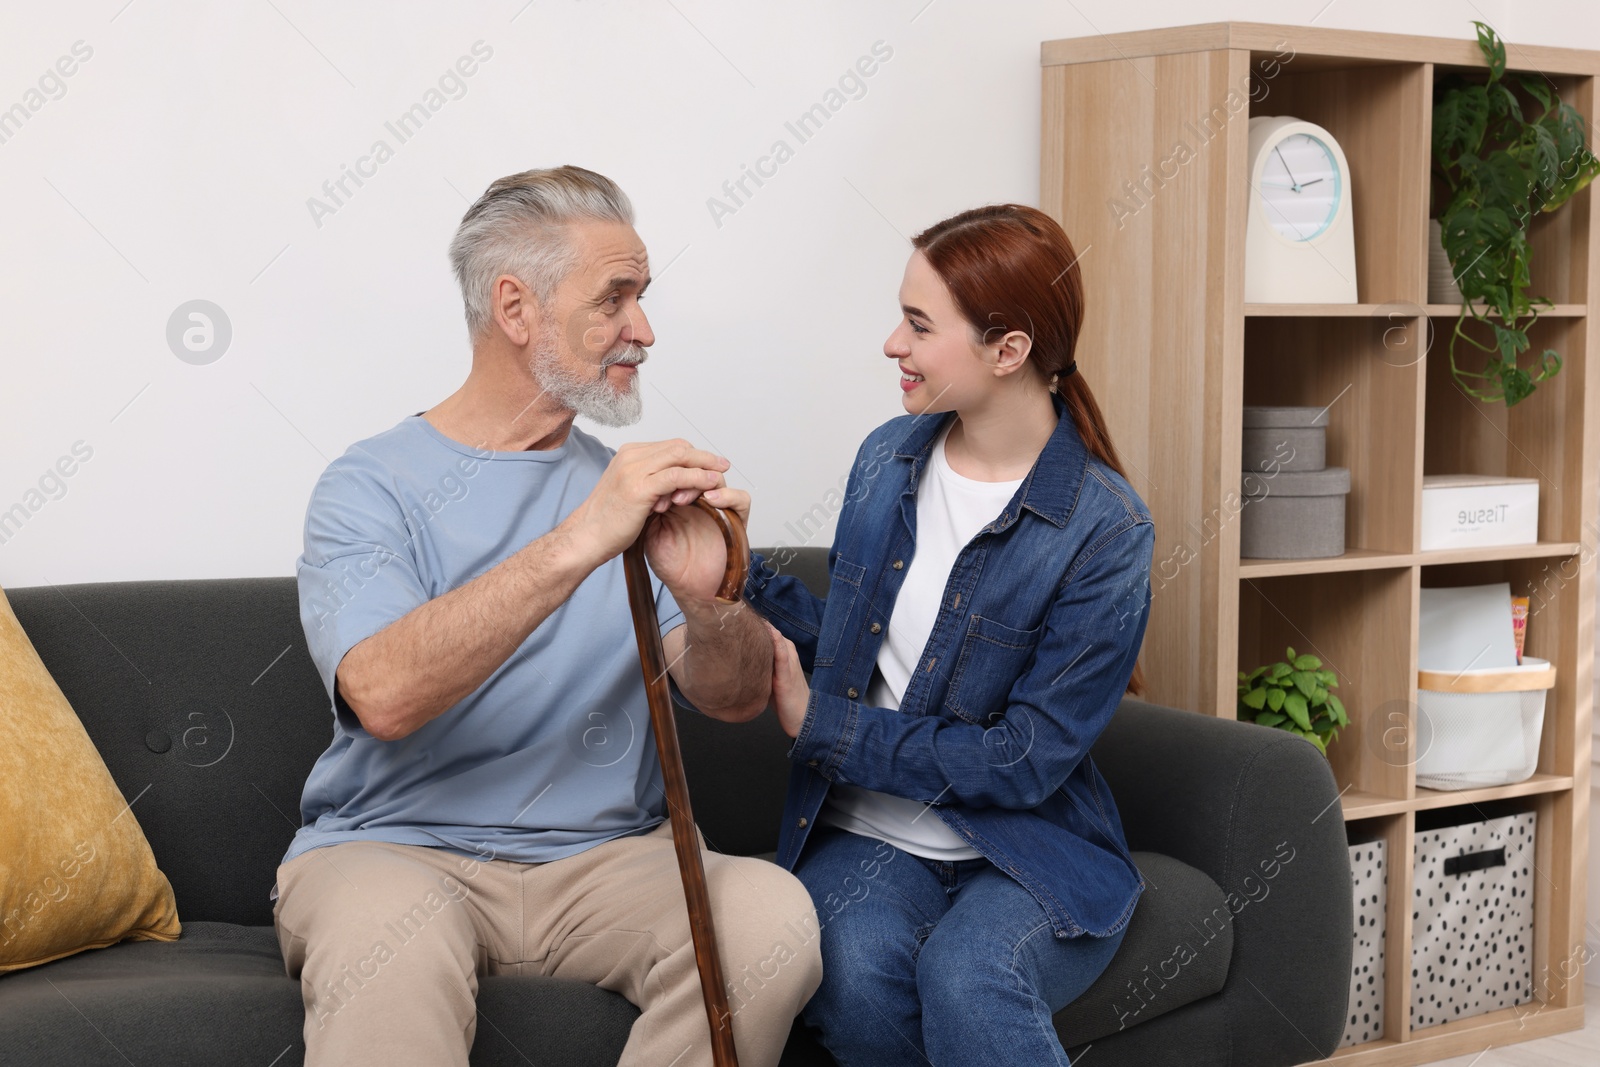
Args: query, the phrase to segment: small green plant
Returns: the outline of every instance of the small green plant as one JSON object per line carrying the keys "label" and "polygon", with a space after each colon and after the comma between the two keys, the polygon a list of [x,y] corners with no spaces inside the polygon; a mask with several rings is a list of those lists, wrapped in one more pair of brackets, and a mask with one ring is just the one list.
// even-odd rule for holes
{"label": "small green plant", "polygon": [[[1600,161],[1588,148],[1584,117],[1557,97],[1554,84],[1541,75],[1506,74],[1506,47],[1490,26],[1475,20],[1478,46],[1488,65],[1487,80],[1477,82],[1456,73],[1440,79],[1435,94],[1432,129],[1433,171],[1449,195],[1438,215],[1443,246],[1463,300],[1449,346],[1452,373],[1465,391],[1481,400],[1515,405],[1561,369],[1561,358],[1552,348],[1542,351],[1532,374],[1518,364],[1519,355],[1530,348],[1528,330],[1538,318],[1538,309],[1554,306],[1550,300],[1525,294],[1530,282],[1528,224],[1534,210],[1552,213],[1600,174]],[[1465,371],[1455,362],[1458,341],[1490,354],[1483,371]],[[1492,345],[1469,337],[1463,328],[1469,317],[1493,332]],[[1529,105],[1527,116],[1512,82],[1524,92]]]}
{"label": "small green plant", "polygon": [[1348,725],[1348,717],[1340,698],[1329,691],[1339,685],[1334,672],[1322,668],[1322,661],[1312,654],[1297,655],[1292,647],[1287,647],[1285,661],[1258,667],[1249,673],[1239,672],[1238,698],[1240,719],[1252,716],[1255,723],[1299,734],[1312,742],[1326,755],[1328,743],[1337,738],[1339,728]]}

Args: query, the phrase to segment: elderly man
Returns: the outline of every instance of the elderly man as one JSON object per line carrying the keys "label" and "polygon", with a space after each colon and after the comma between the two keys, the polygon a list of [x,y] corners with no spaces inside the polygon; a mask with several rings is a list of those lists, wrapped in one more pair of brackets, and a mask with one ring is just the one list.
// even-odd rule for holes
{"label": "elderly man", "polygon": [[[620,1062],[655,1067],[710,1064],[710,1043],[619,556],[655,512],[648,546],[657,614],[675,693],[705,714],[736,723],[757,716],[770,700],[771,640],[753,611],[718,609],[714,599],[727,555],[715,523],[691,504],[696,496],[747,515],[749,495],[725,486],[726,459],[681,440],[607,447],[572,423],[577,413],[615,427],[641,415],[639,369],[654,338],[639,302],[650,282],[646,249],[633,227],[630,201],[610,179],[577,167],[517,173],[495,182],[465,214],[450,249],[473,346],[472,370],[455,394],[348,449],[319,478],[309,503],[298,573],[303,625],[332,702],[335,738],[307,778],[300,827],[276,875],[274,916],[289,975],[302,981],[308,1064],[466,1064],[475,1033],[479,975],[552,975],[616,990],[640,1009]],[[703,853],[725,975],[759,975],[759,996],[735,986],[730,997],[736,1046],[744,1067],[777,1064],[794,1016],[821,982],[820,952],[793,932],[817,927],[810,895],[792,875],[768,861]]]}

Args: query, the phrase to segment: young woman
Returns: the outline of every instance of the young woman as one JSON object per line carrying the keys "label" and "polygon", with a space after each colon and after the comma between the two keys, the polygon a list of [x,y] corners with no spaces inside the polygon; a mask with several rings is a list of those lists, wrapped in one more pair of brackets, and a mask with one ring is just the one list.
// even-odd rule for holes
{"label": "young woman", "polygon": [[1085,304],[1076,253],[1062,228],[1037,209],[1004,204],[964,212],[919,233],[899,291],[902,319],[886,342],[907,413],[872,431],[856,456],[829,559],[831,587],[824,601],[756,554],[745,592],[770,625],[774,642],[773,704],[792,743],[793,765],[778,859],[809,888],[822,926],[823,981],[803,1015],[842,1065],[1068,1064],[1051,1015],[1081,994],[1109,965],[1144,884],[1128,850],[1112,796],[1088,754],[1125,692],[1144,691],[1136,660],[1147,624],[1154,531],[1147,507],[1125,478],[1096,403],[1073,357]]}

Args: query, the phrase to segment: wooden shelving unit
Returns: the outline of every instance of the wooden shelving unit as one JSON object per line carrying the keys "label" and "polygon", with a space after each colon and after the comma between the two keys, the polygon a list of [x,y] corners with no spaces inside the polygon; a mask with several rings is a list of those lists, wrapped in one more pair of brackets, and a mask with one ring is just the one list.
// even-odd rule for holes
{"label": "wooden shelving unit", "polygon": [[[1336,672],[1353,721],[1329,751],[1344,818],[1386,839],[1389,859],[1384,1036],[1334,1055],[1357,1065],[1419,1064],[1581,1027],[1583,980],[1563,970],[1582,961],[1593,680],[1599,380],[1589,309],[1600,307],[1600,257],[1592,186],[1559,212],[1532,220],[1533,290],[1557,304],[1532,327],[1533,349],[1556,348],[1563,370],[1515,408],[1479,403],[1456,388],[1446,349],[1458,308],[1426,302],[1432,91],[1437,76],[1483,69],[1474,41],[1256,24],[1220,23],[1043,43],[1041,206],[1061,221],[1079,251],[1090,309],[1076,357],[1102,405],[1133,485],[1151,508],[1157,531],[1152,613],[1142,658],[1153,701],[1233,717],[1237,671],[1280,658],[1286,645],[1317,654]],[[1411,863],[1418,811],[1493,803],[1537,812],[1533,1000],[1518,1007],[1415,1031],[1411,1030]],[[1532,598],[1526,653],[1554,662],[1559,678],[1547,701],[1537,775],[1513,786],[1448,793],[1415,785],[1417,624],[1421,588],[1503,581]],[[1356,238],[1358,304],[1248,305],[1243,302],[1247,124],[1250,114],[1300,116],[1330,129],[1349,158]],[[1309,561],[1240,559],[1241,406],[1262,403],[1329,405],[1327,463],[1351,469],[1343,556]],[[1539,544],[1489,549],[1420,551],[1421,482],[1424,472],[1506,474],[1540,479]],[[1508,44],[1510,69],[1544,77],[1593,124],[1600,53]],[[1191,149],[1183,164],[1170,164],[1180,141]]]}

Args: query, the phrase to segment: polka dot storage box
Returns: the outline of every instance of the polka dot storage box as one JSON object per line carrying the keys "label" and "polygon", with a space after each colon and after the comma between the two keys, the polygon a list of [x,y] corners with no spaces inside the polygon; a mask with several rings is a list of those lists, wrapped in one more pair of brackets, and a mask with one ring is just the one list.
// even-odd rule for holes
{"label": "polka dot storage box", "polygon": [[1346,1025],[1340,1047],[1347,1047],[1376,1040],[1383,1036],[1384,1022],[1386,906],[1387,892],[1386,840],[1369,833],[1370,840],[1356,840],[1356,833],[1346,826],[1353,839],[1349,845],[1354,915],[1352,966]]}
{"label": "polka dot storage box", "polygon": [[1411,1027],[1416,1030],[1528,1002],[1532,999],[1533,899],[1536,814],[1528,811],[1481,818],[1494,810],[1491,804],[1418,812],[1414,848],[1414,869]]}

